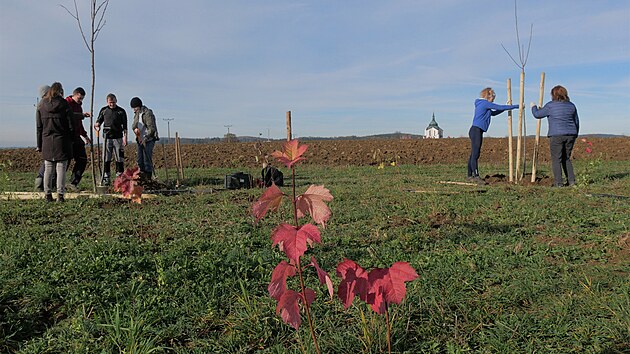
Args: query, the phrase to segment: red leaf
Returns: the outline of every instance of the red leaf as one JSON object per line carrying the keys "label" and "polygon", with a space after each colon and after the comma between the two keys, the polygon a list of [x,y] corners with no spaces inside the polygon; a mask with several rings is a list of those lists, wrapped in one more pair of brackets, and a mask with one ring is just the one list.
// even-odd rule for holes
{"label": "red leaf", "polygon": [[272,186],[266,189],[262,196],[253,204],[252,209],[255,220],[257,222],[264,217],[269,210],[274,211],[278,209],[282,200],[283,194],[281,190],[273,183]]}
{"label": "red leaf", "polygon": [[388,303],[393,303],[400,304],[406,295],[406,291],[405,282],[412,281],[418,278],[418,275],[414,269],[406,262],[395,262],[389,269],[389,277],[392,285],[386,289],[386,299]]}
{"label": "red leaf", "polygon": [[271,156],[275,158],[280,162],[284,164],[290,169],[295,163],[305,159],[302,156],[308,148],[308,145],[304,145],[298,146],[298,140],[294,139],[286,142],[283,145],[282,151],[274,151]]}
{"label": "red leaf", "polygon": [[329,190],[322,185],[321,186],[311,185],[304,194],[301,195],[296,198],[296,205],[298,212],[298,217],[302,217],[309,213],[315,222],[315,223],[320,224],[325,228],[325,222],[330,218],[332,214],[325,202],[333,201],[333,196],[331,195]]}
{"label": "red leaf", "polygon": [[379,268],[371,270],[368,275],[369,291],[367,301],[372,307],[374,311],[380,314],[384,313],[387,305],[391,303],[400,304],[406,295],[406,291],[405,282],[415,280],[418,276],[414,269],[406,262],[396,262],[389,268]]}
{"label": "red leaf", "polygon": [[385,293],[388,281],[389,280],[388,269],[377,268],[370,271],[368,275],[369,290],[368,293],[366,303],[370,304],[371,308],[379,314],[385,313],[387,302],[385,298]]}
{"label": "red leaf", "polygon": [[360,266],[351,260],[346,259],[337,265],[336,272],[337,276],[341,278],[338,288],[337,294],[343,303],[346,310],[351,304],[356,294],[365,302],[368,288],[368,274]]}
{"label": "red leaf", "polygon": [[329,275],[324,270],[320,268],[315,258],[313,256],[311,259],[311,265],[315,268],[317,272],[318,278],[321,284],[326,284],[331,300],[333,299],[334,290],[333,287],[332,281]]}
{"label": "red leaf", "polygon": [[314,225],[310,224],[306,224],[302,226],[301,226],[297,233],[302,233],[306,239],[306,242],[312,247],[313,247],[313,243],[321,243],[321,235],[319,229]]}
{"label": "red leaf", "polygon": [[272,278],[270,283],[268,286],[268,291],[271,297],[279,301],[281,296],[287,289],[286,281],[288,277],[296,275],[296,268],[292,265],[283,260],[276,266],[272,274]]}
{"label": "red leaf", "polygon": [[321,243],[321,237],[319,231],[316,226],[309,224],[304,225],[298,229],[291,225],[284,223],[278,226],[272,233],[272,246],[279,245],[280,250],[284,252],[289,259],[297,263],[307,249],[307,241],[311,246],[313,242]]}
{"label": "red leaf", "polygon": [[592,153],[592,149],[589,147],[588,146],[585,150],[585,152],[589,154]]}
{"label": "red leaf", "polygon": [[[304,304],[304,298],[301,293],[291,290],[287,290],[282,295],[278,301],[276,309],[276,314],[280,313],[284,322],[290,325],[298,331],[301,321],[299,310],[298,301],[302,301]],[[315,300],[315,292],[309,288],[305,289],[307,306],[309,306]]]}

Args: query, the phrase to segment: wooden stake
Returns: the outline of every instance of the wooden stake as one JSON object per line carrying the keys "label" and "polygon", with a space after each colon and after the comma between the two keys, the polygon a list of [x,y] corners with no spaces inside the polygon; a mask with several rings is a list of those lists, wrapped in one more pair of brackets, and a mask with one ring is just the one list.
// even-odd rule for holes
{"label": "wooden stake", "polygon": [[286,114],[286,119],[287,137],[287,141],[288,141],[292,140],[292,136],[291,119],[291,111],[287,111]]}
{"label": "wooden stake", "polygon": [[178,136],[177,142],[179,154],[179,162],[181,177],[182,182],[183,182],[185,178],[184,171],[182,154],[181,147],[181,141],[179,137]]}
{"label": "wooden stake", "polygon": [[[539,146],[541,125],[541,120],[537,118],[537,125],[534,150],[532,165],[532,174],[531,181],[533,184],[536,180],[537,166],[539,150]],[[543,71],[541,74],[540,88],[539,97],[539,101],[538,106],[542,108],[544,96],[544,88],[545,74]]]}
{"label": "wooden stake", "polygon": [[479,184],[475,183],[466,182],[450,181],[439,181],[436,183],[443,184],[450,184],[457,185],[474,186],[479,186]]}
{"label": "wooden stake", "polygon": [[[508,110],[508,121],[507,119],[508,126],[508,133],[509,167],[509,182],[514,182],[513,173],[514,169],[513,154],[513,142],[512,119],[512,110]],[[507,90],[508,104],[512,104],[511,80],[511,78],[507,80]]]}
{"label": "wooden stake", "polygon": [[176,181],[176,185],[179,186],[180,184],[180,176],[179,155],[180,154],[178,140],[179,142],[178,132],[176,132],[175,135],[175,159],[177,174]]}
{"label": "wooden stake", "polygon": [[523,69],[520,75],[520,97],[519,101],[520,107],[519,106],[518,129],[517,146],[516,167],[515,178],[517,183],[521,180],[523,176],[521,170],[520,164],[521,162],[521,152],[524,144],[523,133],[524,119],[523,121],[524,108],[523,110],[524,100],[524,82],[525,74]]}
{"label": "wooden stake", "polygon": [[164,142],[162,139],[162,144],[161,142],[163,153],[163,157],[165,176],[167,186],[168,185],[170,185],[169,180],[168,170],[167,163],[166,149],[165,148]]}

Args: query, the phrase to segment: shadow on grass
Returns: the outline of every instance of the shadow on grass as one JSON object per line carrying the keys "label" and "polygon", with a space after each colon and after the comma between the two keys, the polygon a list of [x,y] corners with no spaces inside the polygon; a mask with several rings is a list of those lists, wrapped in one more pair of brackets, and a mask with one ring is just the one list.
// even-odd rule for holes
{"label": "shadow on grass", "polygon": [[[0,303],[0,317],[9,321],[0,321],[0,352],[15,352],[19,348],[20,344],[42,335],[48,328],[53,327],[56,323],[65,318],[64,314],[58,311],[61,305],[57,303],[53,303],[49,304],[35,313],[32,313],[27,316],[21,315],[17,303],[21,300],[15,299],[11,300],[7,299]],[[18,318],[13,318],[13,321],[8,320],[17,314]]]}
{"label": "shadow on grass", "polygon": [[624,173],[619,173],[607,175],[606,178],[610,179],[611,180],[617,180],[627,178],[629,175],[630,177],[630,172],[622,172]]}
{"label": "shadow on grass", "polygon": [[500,235],[507,235],[514,233],[515,230],[521,229],[523,225],[514,223],[510,224],[493,224],[489,222],[484,222],[480,223],[463,223],[457,224],[457,232],[450,233],[444,238],[448,239],[454,243],[459,243],[467,241],[467,239],[474,237],[477,235],[485,235],[490,234],[495,236]]}

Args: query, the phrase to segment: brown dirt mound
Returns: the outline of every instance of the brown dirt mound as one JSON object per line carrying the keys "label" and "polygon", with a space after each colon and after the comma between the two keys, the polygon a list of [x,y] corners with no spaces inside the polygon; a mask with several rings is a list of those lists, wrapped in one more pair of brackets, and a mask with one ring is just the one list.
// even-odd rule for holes
{"label": "brown dirt mound", "polygon": [[[402,140],[341,140],[305,141],[309,146],[304,164],[330,166],[354,166],[377,165],[382,162],[386,164],[390,163],[418,165],[425,164],[466,164],[470,150],[468,138],[448,138],[450,139]],[[212,167],[257,168],[261,166],[264,157],[258,153],[268,154],[281,148],[282,141],[259,143],[227,143],[182,145],[182,158],[184,166],[194,168]],[[573,158],[577,160],[584,159],[595,159],[619,161],[630,159],[630,137],[616,137],[614,138],[587,138],[593,145],[591,154],[585,151],[587,144],[579,139],[574,150]],[[4,163],[6,170],[24,172],[37,170],[41,161],[41,156],[32,148],[0,149],[0,163]],[[507,163],[507,154],[508,144],[506,138],[485,138],[483,143],[480,163]],[[164,162],[163,151],[166,151],[167,164],[170,168],[174,168],[175,154],[174,144],[164,146],[157,144],[154,153],[154,161],[156,169],[162,169]],[[540,145],[539,164],[549,164],[548,138],[541,138]],[[136,157],[135,145],[129,145],[125,152],[127,166],[134,166]],[[529,162],[533,150],[534,138],[528,138],[526,148]],[[489,176],[493,182],[501,182],[501,177]],[[547,183],[542,179],[541,184]]]}
{"label": "brown dirt mound", "polygon": [[[554,182],[552,177],[544,175],[540,176],[537,175],[534,182],[531,181],[531,174],[525,174],[525,175],[519,185],[529,185],[552,186]],[[484,179],[486,184],[494,185],[495,184],[510,184],[508,176],[502,174],[486,175]]]}

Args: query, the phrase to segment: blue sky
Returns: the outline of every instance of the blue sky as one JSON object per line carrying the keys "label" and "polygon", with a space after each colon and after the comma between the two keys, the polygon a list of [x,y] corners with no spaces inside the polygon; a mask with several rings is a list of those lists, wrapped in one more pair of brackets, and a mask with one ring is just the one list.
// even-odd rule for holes
{"label": "blue sky", "polygon": [[[218,137],[226,133],[226,124],[237,135],[285,137],[285,111],[292,111],[294,136],[324,136],[367,135],[399,131],[422,135],[433,114],[447,136],[466,136],[472,119],[474,101],[482,87],[491,86],[497,91],[497,103],[506,103],[506,80],[511,77],[513,98],[518,98],[520,70],[502,49],[501,44],[517,56],[513,2],[504,0],[485,1],[455,0],[428,1],[420,0],[313,0],[225,1],[203,0],[161,1],[138,0],[130,1],[111,0],[106,15],[106,24],[96,42],[96,84],[94,111],[105,105],[108,92],[114,92],[131,119],[130,98],[138,95],[156,115],[161,136],[167,135],[165,118],[173,118],[170,131],[184,137]],[[545,102],[549,100],[549,91],[556,83],[565,86],[581,117],[581,133],[605,133],[630,135],[630,1],[522,0],[518,2],[520,38],[526,44],[533,23],[532,47],[526,67],[525,96],[528,135],[535,131],[535,122],[529,111],[529,101],[538,102],[540,74],[546,72]],[[48,1],[14,0],[0,3],[0,147],[35,145],[34,106],[39,85],[60,81],[68,94],[78,85],[89,91],[91,78],[90,57],[74,20],[58,3],[73,7],[71,0]],[[507,136],[506,114],[495,117],[487,136]],[[89,0],[77,0],[84,26],[88,25]],[[89,94],[83,108],[89,110]],[[542,134],[546,134],[547,124],[543,122]]]}

